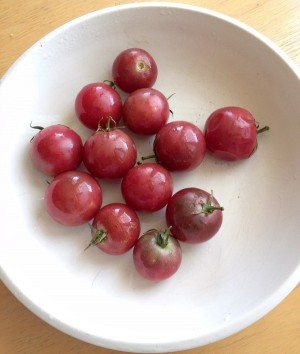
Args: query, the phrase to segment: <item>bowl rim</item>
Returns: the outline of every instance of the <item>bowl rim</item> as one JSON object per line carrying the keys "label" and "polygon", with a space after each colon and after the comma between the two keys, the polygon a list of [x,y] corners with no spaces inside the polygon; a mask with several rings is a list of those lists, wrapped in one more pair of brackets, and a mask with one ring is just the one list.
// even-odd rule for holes
{"label": "bowl rim", "polygon": [[15,67],[25,56],[30,54],[30,52],[35,50],[39,45],[44,43],[54,37],[59,33],[66,29],[76,25],[81,22],[101,15],[125,10],[141,8],[164,8],[184,10],[188,10],[192,12],[198,12],[218,19],[231,24],[247,32],[262,42],[277,54],[290,68],[300,80],[300,68],[290,56],[278,45],[264,34],[243,22],[229,15],[210,9],[200,6],[182,3],[177,1],[173,2],[159,1],[147,2],[149,1],[142,2],[136,1],[138,2],[131,3],[108,6],[82,15],[62,24],[42,37],[22,53],[12,64],[6,71],[0,79],[0,86],[8,77]]}

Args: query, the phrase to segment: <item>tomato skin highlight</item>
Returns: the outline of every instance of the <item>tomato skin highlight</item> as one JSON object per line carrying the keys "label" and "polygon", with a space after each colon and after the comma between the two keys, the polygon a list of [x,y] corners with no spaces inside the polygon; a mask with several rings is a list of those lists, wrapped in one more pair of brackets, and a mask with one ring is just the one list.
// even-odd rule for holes
{"label": "tomato skin highlight", "polygon": [[56,222],[69,226],[76,226],[84,224],[94,218],[102,203],[102,190],[96,179],[87,173],[79,171],[67,171],[56,176],[48,186],[45,192],[45,205],[48,213]]}
{"label": "tomato skin highlight", "polygon": [[248,111],[240,107],[229,106],[221,108],[213,112],[208,118],[205,123],[204,132],[207,148],[211,153],[211,154],[220,159],[228,161],[236,161],[246,159],[252,155],[256,149],[257,143],[257,126],[253,115]]}
{"label": "tomato skin highlight", "polygon": [[154,141],[153,148],[156,157],[159,163],[163,165],[168,171],[188,171],[193,169],[200,165],[205,157],[206,149],[206,144],[204,136],[201,130],[195,125],[186,121],[174,121],[163,126],[157,134]]}
{"label": "tomato skin highlight", "polygon": [[169,105],[166,97],[158,90],[151,88],[143,88],[133,91],[125,100],[123,108],[123,119],[128,128],[134,133],[142,135],[155,135],[167,122],[170,114]]}
{"label": "tomato skin highlight", "polygon": [[30,156],[33,163],[39,171],[49,176],[55,176],[63,172],[76,169],[81,164],[82,160],[83,145],[81,137],[73,130],[63,125],[58,124],[56,125],[52,125],[44,128],[33,137],[30,148]]}
{"label": "tomato skin highlight", "polygon": [[172,177],[168,171],[164,167],[154,163],[147,163],[135,166],[130,170],[128,172],[124,177],[121,184],[121,192],[127,204],[135,210],[139,211],[152,212],[162,209],[168,202],[172,195],[173,189],[173,182]]}
{"label": "tomato skin highlight", "polygon": [[83,162],[86,167],[91,173],[93,175],[100,178],[114,179],[123,177],[135,164],[137,159],[137,153],[135,144],[132,138],[127,134],[119,129],[114,129],[110,131],[98,131],[88,138],[84,145],[83,156]]}
{"label": "tomato skin highlight", "polygon": [[157,230],[149,231],[140,237],[134,247],[133,252],[133,259],[135,268],[140,275],[146,279],[153,281],[161,281],[169,278],[175,274],[181,265],[182,259],[182,250],[178,241],[171,236],[168,239],[167,245],[165,247],[161,247],[157,242]]}
{"label": "tomato skin highlight", "polygon": [[106,205],[97,212],[92,224],[92,237],[95,237],[96,233],[100,231],[105,232],[106,235],[104,239],[96,245],[100,250],[108,254],[114,255],[118,255],[126,253],[134,246],[138,239],[140,234],[140,221],[135,211],[125,204],[121,203],[112,203]]}
{"label": "tomato skin highlight", "polygon": [[96,131],[100,123],[101,128],[105,128],[109,118],[112,118],[116,124],[122,119],[122,101],[119,93],[110,86],[102,82],[89,83],[81,89],[78,93],[75,100],[75,111],[78,118],[84,126],[92,130]]}
{"label": "tomato skin highlight", "polygon": [[[171,227],[173,237],[183,242],[196,244],[208,241],[210,239],[217,234],[222,224],[223,218],[223,211],[216,209],[207,215],[200,212],[203,204],[208,202],[210,200],[211,194],[198,188],[188,187],[190,188],[185,188],[175,193],[170,200],[166,209],[166,221],[168,226]],[[213,196],[212,205],[221,208],[217,200]]]}
{"label": "tomato skin highlight", "polygon": [[122,90],[127,93],[130,93],[136,90],[141,88],[152,87],[157,79],[158,71],[156,63],[152,56],[146,51],[142,49],[138,48],[130,48],[121,52],[115,59],[112,66],[112,74],[114,83]]}

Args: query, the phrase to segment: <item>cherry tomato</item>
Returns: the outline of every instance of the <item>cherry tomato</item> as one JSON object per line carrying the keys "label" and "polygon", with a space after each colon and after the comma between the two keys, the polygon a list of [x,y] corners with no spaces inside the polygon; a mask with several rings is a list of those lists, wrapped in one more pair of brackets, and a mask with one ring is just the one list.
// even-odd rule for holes
{"label": "cherry tomato", "polygon": [[96,83],[91,83],[83,87],[77,95],[75,101],[75,110],[78,118],[88,129],[97,130],[99,124],[105,129],[109,116],[117,123],[122,119],[122,101],[120,95],[110,86],[102,82],[94,82]]}
{"label": "cherry tomato", "polygon": [[95,245],[104,252],[113,255],[123,254],[130,250],[134,246],[138,239],[140,234],[140,222],[138,217],[134,210],[133,210],[128,206],[122,203],[112,203],[105,206],[99,210],[93,221],[91,229],[92,239],[87,248]]}
{"label": "cherry tomato", "polygon": [[137,153],[135,144],[133,140],[130,136],[120,129],[109,128],[105,130],[100,129],[88,138],[84,145],[83,156],[83,162],[86,167],[95,177],[111,179],[123,177],[128,171],[130,169],[135,165],[137,157]]}
{"label": "cherry tomato", "polygon": [[200,165],[205,156],[206,150],[206,143],[202,131],[195,125],[186,121],[175,121],[166,124],[156,135],[153,147],[156,158],[158,162],[170,171],[177,171],[190,170]]}
{"label": "cherry tomato", "polygon": [[55,176],[60,173],[63,172],[76,169],[82,161],[82,154],[83,146],[81,137],[73,130],[63,125],[58,124],[56,125],[52,125],[45,128],[39,127],[33,127],[41,130],[34,137],[31,142],[30,157],[37,169],[43,173],[50,176]]}
{"label": "cherry tomato", "polygon": [[171,175],[164,167],[154,163],[148,163],[134,166],[124,177],[121,184],[121,188],[122,194],[127,204],[135,210],[153,212],[162,209],[168,202],[172,195],[173,189],[173,181]]}
{"label": "cherry tomato", "polygon": [[94,218],[102,203],[102,189],[96,180],[90,175],[84,172],[78,171],[68,171],[60,174],[55,177],[48,186],[45,193],[45,205],[47,211],[52,218],[63,225],[74,226],[83,224]]}
{"label": "cherry tomato", "polygon": [[144,88],[133,91],[127,98],[124,103],[123,110],[123,119],[128,128],[134,133],[144,135],[151,135],[155,134],[164,126],[168,119],[170,112],[167,98],[158,90],[151,88]]}
{"label": "cherry tomato", "polygon": [[266,127],[258,130],[258,127],[252,114],[243,108],[239,107],[223,107],[213,112],[208,118],[205,124],[204,133],[208,150],[215,156],[223,160],[232,161],[247,159],[254,153],[257,147],[257,133],[270,129]]}
{"label": "cherry tomato", "polygon": [[116,58],[113,63],[112,69],[112,73],[114,82],[119,88],[125,92],[129,93],[134,91],[140,88],[152,87],[155,82],[157,78],[158,72],[156,63],[152,56],[146,51],[142,49],[138,48],[129,48],[120,53]]}
{"label": "cherry tomato", "polygon": [[169,229],[161,231],[155,230],[150,230],[140,237],[134,246],[133,255],[134,264],[137,271],[141,276],[149,280],[156,281],[162,281],[174,275],[180,267],[182,259],[182,252],[180,244],[176,239],[172,237]]}
{"label": "cherry tomato", "polygon": [[189,187],[181,190],[174,194],[167,205],[166,212],[166,217],[167,225],[172,228],[172,235],[179,240],[188,243],[202,243],[212,238],[219,230],[221,226],[223,218],[223,207],[220,206],[217,200],[213,197],[213,193],[210,194],[207,192],[198,188]]}

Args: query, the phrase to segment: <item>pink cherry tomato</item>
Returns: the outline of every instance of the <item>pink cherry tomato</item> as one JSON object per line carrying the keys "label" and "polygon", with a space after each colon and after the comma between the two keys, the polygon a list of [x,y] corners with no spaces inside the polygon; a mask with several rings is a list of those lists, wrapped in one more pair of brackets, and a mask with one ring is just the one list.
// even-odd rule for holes
{"label": "pink cherry tomato", "polygon": [[204,133],[208,150],[216,157],[223,160],[232,161],[247,159],[254,153],[257,147],[257,133],[270,129],[266,127],[259,129],[253,115],[248,111],[240,107],[223,107],[213,112],[208,118],[205,124]]}
{"label": "pink cherry tomato", "polygon": [[155,138],[153,148],[157,161],[167,169],[170,171],[175,171],[192,170],[201,164],[205,156],[206,150],[206,143],[202,131],[195,125],[186,121],[174,121],[169,123],[168,123],[160,129]]}
{"label": "pink cherry tomato", "polygon": [[170,112],[167,98],[158,90],[151,88],[144,88],[133,91],[127,98],[124,103],[123,110],[123,119],[128,128],[134,133],[144,135],[151,135],[155,134],[164,126],[168,119]]}
{"label": "pink cherry tomato", "polygon": [[135,210],[153,212],[162,209],[168,202],[172,195],[173,189],[173,181],[171,175],[164,167],[154,163],[144,163],[146,164],[138,165],[129,170],[122,180],[121,187],[122,194],[127,204]]}
{"label": "pink cherry tomato", "polygon": [[129,93],[134,91],[140,88],[152,87],[155,82],[157,78],[158,72],[156,63],[152,56],[146,51],[142,49],[138,48],[129,48],[120,53],[116,58],[113,63],[112,69],[113,81],[119,88],[125,92]]}
{"label": "pink cherry tomato", "polygon": [[56,125],[52,125],[45,128],[39,127],[32,127],[35,128],[42,129],[34,137],[31,142],[30,157],[37,169],[43,173],[50,176],[55,176],[60,173],[70,170],[76,169],[82,161],[82,154],[83,146],[81,137],[73,130],[63,125],[58,124]]}
{"label": "pink cherry tomato", "polygon": [[198,188],[188,187],[190,188],[184,188],[173,195],[168,204],[166,210],[166,217],[167,225],[171,228],[173,237],[183,242],[190,243],[202,243],[212,238],[219,230],[221,226],[223,218],[223,208],[213,196],[212,191],[211,194]]}
{"label": "pink cherry tomato", "polygon": [[140,221],[135,211],[128,206],[122,203],[112,203],[106,205],[98,211],[93,221],[91,229],[92,239],[87,248],[95,245],[104,252],[113,255],[118,255],[126,253],[134,246],[138,239],[140,234]]}
{"label": "pink cherry tomato", "polygon": [[137,153],[135,144],[133,140],[128,134],[121,130],[112,128],[107,130],[98,130],[88,138],[84,145],[83,158],[83,163],[92,175],[101,178],[109,178],[107,179],[121,178],[135,165],[137,157]]}
{"label": "pink cherry tomato", "polygon": [[155,230],[150,230],[140,237],[134,246],[133,255],[134,264],[137,271],[141,276],[149,280],[156,281],[161,281],[169,278],[177,272],[181,264],[182,258],[182,251],[179,242],[174,238],[172,236],[169,229],[161,231]]}
{"label": "pink cherry tomato", "polygon": [[74,226],[83,224],[94,218],[102,203],[102,190],[96,179],[87,173],[79,171],[68,171],[60,174],[55,177],[48,186],[45,193],[45,203],[46,209],[50,216],[56,221],[64,225]]}
{"label": "pink cherry tomato", "polygon": [[88,129],[97,130],[99,123],[103,129],[105,128],[109,117],[113,119],[116,124],[122,119],[122,101],[120,95],[110,86],[102,82],[94,82],[96,83],[91,83],[83,87],[77,95],[75,101],[75,109],[77,116],[84,126],[85,125]]}

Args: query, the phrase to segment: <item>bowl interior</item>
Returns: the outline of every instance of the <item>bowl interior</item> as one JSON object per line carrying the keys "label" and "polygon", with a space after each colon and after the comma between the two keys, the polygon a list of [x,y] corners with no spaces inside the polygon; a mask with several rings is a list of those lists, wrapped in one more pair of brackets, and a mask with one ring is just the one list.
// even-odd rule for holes
{"label": "bowl interior", "polygon": [[[296,211],[300,210],[299,128],[300,124],[299,76],[286,57],[268,41],[247,27],[216,13],[189,6],[166,4],[135,4],[108,9],[90,14],[63,26],[42,39],[22,56],[6,75],[0,86],[0,115],[6,127],[1,130],[1,140],[6,152],[2,174],[1,193],[5,205],[4,214],[6,225],[1,238],[1,271],[3,280],[24,304],[52,325],[78,338],[98,345],[121,350],[151,353],[185,349],[209,343],[241,330],[265,314],[286,296],[299,281],[300,240],[299,235],[300,222]],[[262,125],[270,125],[270,131],[259,136],[258,149],[249,160],[237,163],[221,162],[208,155],[199,169],[186,173],[174,173],[174,191],[189,186],[196,186],[213,192],[225,209],[223,226],[216,237],[201,246],[183,245],[183,263],[176,275],[163,283],[151,283],[140,278],[133,268],[131,253],[116,257],[105,255],[95,248],[83,251],[90,238],[88,226],[69,228],[56,224],[45,212],[43,201],[47,178],[34,169],[28,156],[30,138],[35,134],[29,127],[30,122],[45,126],[57,123],[66,124],[78,131],[85,140],[92,132],[81,126],[74,114],[74,100],[78,91],[87,83],[111,79],[111,64],[118,53],[127,47],[140,47],[149,51],[157,61],[159,72],[155,87],[168,96],[175,92],[169,103],[174,115],[170,120],[190,120],[203,129],[206,118],[214,110],[225,105],[237,105],[248,109]],[[119,189],[120,181],[100,181],[104,191],[104,203],[123,200]],[[140,214],[143,230],[166,225],[163,210],[152,214]],[[151,153],[152,139],[135,137],[139,156]]]}

